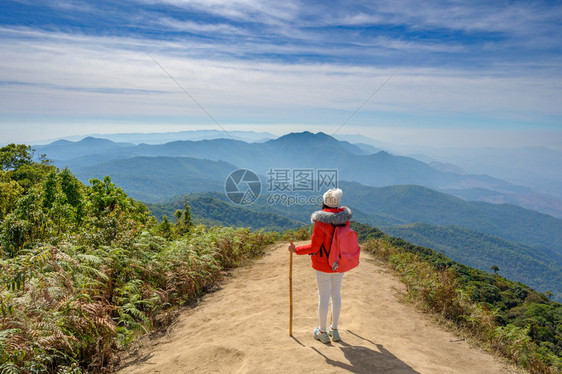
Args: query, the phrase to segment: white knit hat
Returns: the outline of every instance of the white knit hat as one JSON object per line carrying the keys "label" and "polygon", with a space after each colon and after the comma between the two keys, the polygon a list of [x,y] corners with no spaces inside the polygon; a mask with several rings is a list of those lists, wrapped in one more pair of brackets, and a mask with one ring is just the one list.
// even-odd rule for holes
{"label": "white knit hat", "polygon": [[334,208],[338,208],[340,206],[341,202],[341,198],[343,193],[341,189],[337,188],[335,189],[330,189],[326,192],[324,193],[323,198],[323,202],[326,206]]}

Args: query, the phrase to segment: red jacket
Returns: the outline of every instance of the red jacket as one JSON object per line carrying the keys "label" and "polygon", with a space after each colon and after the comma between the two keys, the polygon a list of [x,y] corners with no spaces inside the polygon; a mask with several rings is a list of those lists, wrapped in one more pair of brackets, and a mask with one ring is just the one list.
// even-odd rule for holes
{"label": "red jacket", "polygon": [[327,208],[313,213],[311,217],[311,221],[314,225],[311,241],[312,243],[296,247],[295,252],[298,255],[312,254],[311,258],[312,262],[312,267],[316,270],[323,272],[330,273],[334,272],[328,262],[328,258],[330,250],[332,236],[334,229],[334,225],[349,225],[352,217],[352,213],[350,209],[345,206],[340,208]]}

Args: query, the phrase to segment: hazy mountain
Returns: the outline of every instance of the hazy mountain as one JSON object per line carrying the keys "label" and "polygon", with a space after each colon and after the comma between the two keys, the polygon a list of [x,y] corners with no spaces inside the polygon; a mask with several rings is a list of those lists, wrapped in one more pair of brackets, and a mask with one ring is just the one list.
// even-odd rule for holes
{"label": "hazy mountain", "polygon": [[437,161],[451,163],[470,173],[487,174],[558,197],[562,197],[562,151],[544,147],[496,148],[489,147],[476,149],[450,148],[430,148],[426,147],[419,151]]}
{"label": "hazy mountain", "polygon": [[481,188],[449,189],[444,188],[439,190],[441,191],[466,200],[490,202],[496,204],[511,204],[529,208],[548,214],[558,218],[562,218],[562,200],[555,197],[531,190],[518,192],[508,191],[501,192],[497,190]]}
{"label": "hazy mountain", "polygon": [[133,158],[115,160],[95,165],[75,169],[74,174],[85,183],[91,178],[97,178],[101,179],[106,175],[110,175],[113,182],[124,189],[130,196],[140,200],[152,202],[161,200],[166,197],[189,192],[224,191],[224,180],[232,171],[238,168],[226,162],[205,160],[191,158],[169,157],[131,157]]}
{"label": "hazy mountain", "polygon": [[[261,143],[250,143],[229,139],[219,139],[196,141],[176,141],[157,145],[146,144],[132,145],[125,143],[112,143],[105,140],[97,147],[88,145],[96,139],[89,138],[77,143],[55,143],[39,148],[41,153],[46,153],[60,167],[67,166],[73,170],[78,170],[86,166],[92,166],[114,160],[137,156],[156,157],[188,157],[228,162],[240,168],[248,168],[261,175],[267,175],[270,169],[337,169],[339,180],[355,181],[372,186],[386,186],[402,184],[415,184],[437,189],[451,191],[461,197],[467,189],[476,198],[494,202],[509,202],[562,217],[562,202],[526,187],[518,186],[490,176],[460,173],[448,164],[446,170],[441,163],[437,168],[410,157],[392,155],[384,150],[370,155],[358,146],[344,141],[340,141],[323,133],[314,134],[307,132],[290,134]],[[479,196],[474,193],[475,189],[481,192]],[[492,194],[484,193],[488,189]]]}
{"label": "hazy mountain", "polygon": [[[276,138],[276,136],[267,132],[241,131],[205,130],[193,130],[189,131],[170,132],[156,133],[129,133],[107,134],[92,134],[88,136],[93,137],[107,139],[116,142],[123,142],[137,144],[161,144],[181,140],[190,140],[194,141],[214,139],[224,138],[249,142],[262,142],[267,140]],[[76,142],[85,136],[70,136],[62,139]]]}
{"label": "hazy mountain", "polygon": [[364,154],[372,154],[380,152],[382,149],[375,147],[369,144],[363,143],[354,143],[354,145],[358,147],[366,153]]}
{"label": "hazy mountain", "polygon": [[375,188],[354,183],[341,182],[342,188],[345,192],[345,203],[351,206],[359,206],[364,213],[374,212],[398,218],[405,224],[412,223],[427,223],[437,225],[455,225],[501,237],[507,240],[534,246],[541,246],[552,250],[562,255],[562,220],[548,215],[514,205],[504,204],[494,204],[476,201],[468,201],[421,186],[405,185]]}
{"label": "hazy mountain", "polygon": [[434,161],[428,162],[428,164],[435,169],[443,172],[447,172],[459,174],[465,174],[465,173],[462,169],[455,165],[450,163],[445,163]]}
{"label": "hazy mountain", "polygon": [[378,151],[383,150],[393,153],[392,152],[393,145],[383,142],[377,140],[369,137],[358,134],[334,134],[333,137],[339,140],[343,141],[347,141],[354,144],[364,144],[376,148]]}
{"label": "hazy mountain", "polygon": [[[358,146],[345,141],[340,141],[322,132],[315,134],[306,131],[301,133],[291,133],[268,141],[263,144],[265,150],[271,149],[275,150],[288,157],[303,157],[303,153],[307,153],[317,157],[332,153],[340,154],[343,153],[349,153],[355,155],[364,155],[367,153]],[[311,158],[307,154],[305,157]]]}
{"label": "hazy mountain", "polygon": [[[59,140],[46,145],[36,145],[32,147],[36,150],[36,155],[46,154],[49,159],[57,161],[62,160],[70,160],[77,159],[84,156],[107,152],[115,154],[121,150],[133,148],[134,144],[126,143],[118,143],[105,139],[90,137],[86,137],[79,141],[74,142],[66,140]],[[128,154],[129,151],[124,151],[123,155]]]}

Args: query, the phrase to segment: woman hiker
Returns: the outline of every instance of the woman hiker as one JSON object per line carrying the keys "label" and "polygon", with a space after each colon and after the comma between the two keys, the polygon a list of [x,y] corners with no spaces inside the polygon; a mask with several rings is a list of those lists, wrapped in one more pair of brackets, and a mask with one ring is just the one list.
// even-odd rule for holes
{"label": "woman hiker", "polygon": [[[323,196],[323,203],[322,210],[314,212],[311,216],[311,221],[314,225],[310,244],[299,246],[290,245],[288,250],[299,255],[311,254],[312,267],[316,270],[316,276],[319,299],[318,309],[319,327],[314,330],[313,337],[325,344],[330,343],[330,337],[335,341],[341,341],[338,329],[338,323],[341,307],[341,300],[340,291],[343,275],[333,270],[328,261],[330,247],[335,225],[349,225],[352,214],[351,209],[341,206],[342,189],[329,189]],[[332,300],[332,326],[326,327],[330,296]]]}

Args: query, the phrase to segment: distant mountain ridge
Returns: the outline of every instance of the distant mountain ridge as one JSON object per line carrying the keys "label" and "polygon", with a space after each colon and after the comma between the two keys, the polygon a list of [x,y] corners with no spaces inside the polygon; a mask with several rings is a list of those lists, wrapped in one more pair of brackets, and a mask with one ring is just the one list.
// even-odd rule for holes
{"label": "distant mountain ridge", "polygon": [[437,160],[454,164],[469,173],[488,174],[509,182],[531,188],[562,199],[562,150],[556,150],[544,147],[496,148],[485,147],[474,149],[446,149],[434,149],[428,148],[417,151],[425,154],[424,163],[428,157],[433,161]]}
{"label": "distant mountain ridge", "polygon": [[124,148],[129,148],[134,146],[134,144],[126,143],[117,143],[107,139],[90,137],[85,137],[79,141],[59,140],[49,144],[34,146],[38,154],[47,154],[48,157],[55,160],[70,160],[89,155],[102,153],[107,151],[112,152]]}
{"label": "distant mountain ridge", "polygon": [[362,211],[370,211],[389,215],[402,219],[404,224],[422,222],[438,225],[456,225],[480,231],[502,237],[508,240],[531,245],[540,245],[553,248],[562,253],[562,220],[548,215],[513,205],[505,204],[493,204],[484,202],[468,201],[421,186],[411,185],[404,185],[375,188],[354,183],[343,182],[342,187],[353,192],[346,194],[346,204],[361,206]]}
{"label": "distant mountain ridge", "polygon": [[489,176],[453,172],[451,165],[444,169],[443,164],[436,167],[410,157],[392,155],[385,151],[370,154],[368,149],[343,141],[339,141],[332,137],[323,133],[302,132],[290,134],[261,143],[252,143],[224,138],[218,139],[194,141],[176,141],[163,144],[143,144],[113,143],[107,140],[87,138],[77,142],[60,141],[44,146],[36,146],[38,153],[44,153],[60,167],[67,166],[78,174],[83,175],[82,169],[96,165],[103,174],[104,163],[113,160],[134,157],[187,157],[217,161],[225,161],[239,168],[247,168],[264,176],[271,168],[313,168],[320,169],[329,168],[338,170],[340,180],[353,181],[376,187],[405,184],[414,184],[445,191],[459,197],[484,201],[516,204],[562,218],[562,200],[536,192],[526,187],[518,186]]}
{"label": "distant mountain ridge", "polygon": [[[267,140],[276,138],[276,136],[268,132],[225,130],[189,130],[187,131],[168,132],[134,133],[100,134],[90,134],[85,137],[103,138],[115,142],[121,142],[135,144],[161,144],[173,141],[182,140],[191,140],[196,141],[200,140],[224,138],[244,141],[249,142],[262,142]],[[63,140],[75,142],[79,141],[86,136],[72,136],[64,137]],[[45,142],[45,144],[52,143],[52,142]]]}

